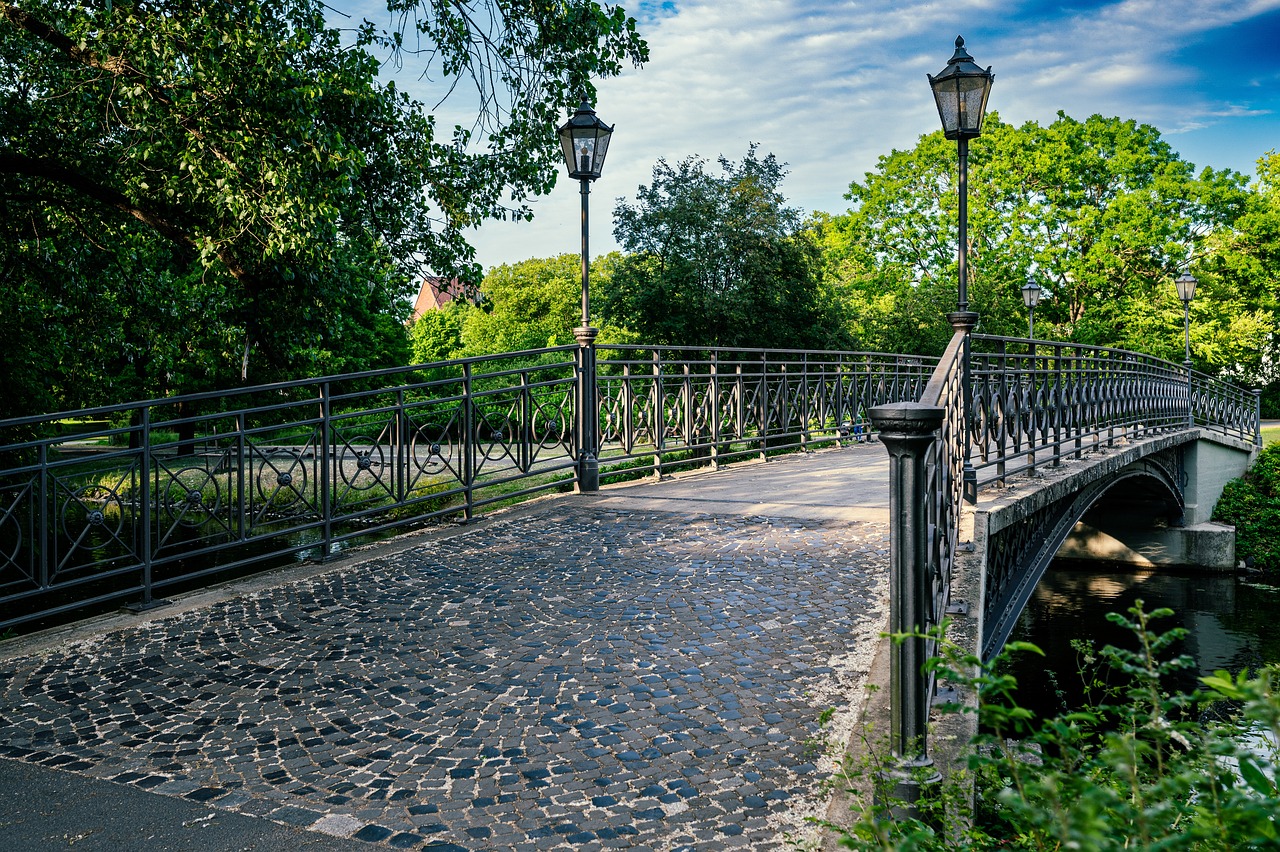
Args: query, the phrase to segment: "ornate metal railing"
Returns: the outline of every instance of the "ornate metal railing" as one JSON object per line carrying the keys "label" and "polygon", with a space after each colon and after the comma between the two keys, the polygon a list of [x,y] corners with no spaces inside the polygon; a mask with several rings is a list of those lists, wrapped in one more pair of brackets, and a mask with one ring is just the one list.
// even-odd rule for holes
{"label": "ornate metal railing", "polygon": [[974,335],[971,363],[973,407],[971,441],[972,464],[980,483],[1003,482],[1015,473],[1032,472],[1040,465],[1058,465],[1063,458],[1080,456],[1084,450],[1115,444],[1116,440],[1199,426],[1251,443],[1259,440],[1257,395],[1223,381],[1142,353],[1077,344]]}
{"label": "ornate metal railing", "polygon": [[[232,569],[299,558],[324,559],[354,539],[472,514],[521,497],[578,485],[580,455],[575,398],[584,349],[571,346],[118,405],[0,422],[0,629],[94,606],[130,601],[146,607],[165,591],[193,585]],[[869,354],[599,346],[600,475],[613,478],[817,445],[870,434],[866,410],[871,404],[918,397],[933,366],[930,359]]]}
{"label": "ornate metal railing", "polygon": [[916,398],[922,392],[936,359],[869,353],[661,347],[631,347],[598,345],[599,354],[597,384],[600,399],[602,479],[610,466],[662,472],[695,459],[713,465],[774,451],[805,450],[844,439],[857,440],[870,434],[869,407],[887,402]]}
{"label": "ornate metal railing", "polygon": [[933,531],[929,547],[932,607],[929,622],[930,626],[940,625],[949,598],[950,584],[957,548],[963,489],[963,472],[965,460],[965,421],[963,375],[964,332],[955,334],[920,400],[925,405],[943,409],[942,424],[926,457],[927,522]]}
{"label": "ornate metal railing", "polygon": [[889,454],[890,538],[890,632],[898,637],[890,649],[891,711],[890,746],[906,778],[930,766],[926,737],[930,704],[936,688],[935,679],[922,668],[937,651],[936,629],[945,617],[958,542],[959,514],[963,497],[966,438],[964,377],[967,330],[957,330],[918,400],[879,405],[869,413]]}
{"label": "ornate metal railing", "polygon": [[[945,618],[957,550],[962,502],[976,499],[979,483],[1004,483],[1007,477],[1124,439],[1198,426],[1252,443],[1260,443],[1257,394],[1142,353],[1073,344],[972,335],[960,327],[918,401],[878,406],[870,413],[890,456],[891,560],[890,633],[905,637],[891,648],[891,746],[905,773],[919,772],[930,764],[926,738],[929,708],[936,684],[922,666],[936,651],[935,630]],[[1003,594],[1018,578],[1005,573],[987,577],[987,595]],[[1058,523],[1060,510],[1051,505],[1043,514]],[[1021,549],[1023,540],[1010,538],[1008,543]]]}
{"label": "ornate metal railing", "polygon": [[[572,485],[575,471],[573,392],[576,346],[524,353],[125,404],[0,422],[0,628],[112,601],[130,600],[147,607],[158,592],[243,565],[284,557],[326,557],[351,539],[450,515],[468,517],[479,508],[514,496]],[[60,420],[96,424],[74,434],[61,433]]]}

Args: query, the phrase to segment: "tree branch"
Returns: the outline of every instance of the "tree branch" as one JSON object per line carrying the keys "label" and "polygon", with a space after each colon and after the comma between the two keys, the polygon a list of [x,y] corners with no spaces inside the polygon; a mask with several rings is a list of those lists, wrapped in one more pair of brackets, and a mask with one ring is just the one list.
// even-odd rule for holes
{"label": "tree branch", "polygon": [[[186,229],[163,216],[136,203],[123,193],[53,161],[0,151],[0,174],[14,174],[47,180],[70,189],[79,194],[122,212],[147,225],[169,240],[183,246],[198,250],[199,246],[195,236]],[[251,284],[252,276],[236,259],[226,247],[219,247],[215,253],[233,276],[243,284]]]}
{"label": "tree branch", "polygon": [[122,57],[109,56],[103,59],[95,53],[79,46],[68,37],[40,19],[10,3],[0,0],[0,19],[6,20],[38,38],[61,52],[74,61],[113,74],[118,74],[131,71]]}

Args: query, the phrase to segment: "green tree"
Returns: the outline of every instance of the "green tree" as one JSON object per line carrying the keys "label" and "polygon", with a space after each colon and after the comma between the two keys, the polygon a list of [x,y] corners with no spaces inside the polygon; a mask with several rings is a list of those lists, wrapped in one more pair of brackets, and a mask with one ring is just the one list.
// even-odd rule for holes
{"label": "green tree", "polygon": [[475,307],[465,299],[455,299],[438,308],[427,311],[413,323],[409,332],[411,359],[414,364],[430,363],[461,357],[463,328],[468,315]]}
{"label": "green tree", "polygon": [[[1089,343],[1126,346],[1181,360],[1181,308],[1170,281],[1189,263],[1202,262],[1216,234],[1228,232],[1250,204],[1245,177],[1231,171],[1196,170],[1177,155],[1152,126],[1095,115],[1082,122],[1062,114],[1045,128],[1032,121],[1016,128],[990,116],[983,136],[971,144],[969,245],[971,306],[982,315],[981,332],[1025,335],[1025,314],[1019,288],[1032,276],[1045,290],[1036,318],[1044,334]],[[873,172],[849,188],[854,208],[824,225],[827,272],[840,288],[853,291],[844,301],[873,312],[906,310],[930,350],[950,335],[943,315],[956,304],[956,147],[937,132],[922,137],[914,149],[884,155]],[[1219,307],[1198,317],[1203,341],[1230,334],[1233,311]],[[1202,345],[1196,352],[1199,366],[1215,366],[1229,357],[1225,349]],[[861,321],[874,329],[895,324],[884,318]],[[934,304],[947,308],[929,319]]]}
{"label": "green tree", "polygon": [[600,313],[615,324],[629,328],[647,343],[763,347],[839,347],[848,340],[832,329],[821,288],[819,244],[802,228],[798,212],[786,206],[779,187],[787,171],[772,154],[760,158],[754,145],[740,163],[719,159],[722,174],[707,173],[705,160],[692,156],[673,166],[662,160],[653,169],[653,184],[639,187],[636,204],[622,203],[614,211],[615,236],[626,252],[608,287],[602,290]]}
{"label": "green tree", "polygon": [[[468,355],[492,354],[572,344],[576,341],[571,330],[581,325],[581,261],[579,255],[565,254],[550,258],[536,258],[492,268],[483,281],[481,307],[468,313],[461,331],[462,351]],[[591,265],[590,284],[592,295],[608,289],[620,256],[614,253],[594,259]],[[623,330],[606,324],[599,330],[598,343],[620,342],[631,337]]]}
{"label": "green tree", "polygon": [[[137,316],[171,314],[162,326],[177,340],[201,341],[198,357],[178,346],[145,360],[148,394],[194,387],[177,381],[197,372],[217,385],[371,366],[407,359],[402,307],[411,285],[424,271],[480,279],[465,231],[487,218],[530,215],[523,199],[548,190],[555,182],[558,147],[544,129],[599,76],[619,73],[622,60],[644,61],[645,47],[622,10],[589,2],[483,2],[463,9],[446,0],[388,0],[403,29],[387,33],[366,22],[351,37],[326,24],[321,0],[123,0],[106,4],[0,1],[0,194],[7,212],[0,222],[0,297],[34,296],[23,322],[75,322],[67,303],[90,304],[104,327],[137,329]],[[378,79],[378,51],[413,42],[402,30],[413,27],[447,84],[468,76],[480,96],[476,126],[441,131],[423,106]],[[92,359],[79,359],[74,327],[6,361],[6,375],[21,364],[24,404],[58,396],[71,372],[100,373]],[[178,282],[199,295],[149,287],[128,295],[121,291],[142,278]],[[204,363],[208,335],[221,341],[216,364]],[[108,401],[92,393],[60,398],[65,405]],[[151,298],[160,299],[128,314],[124,303]],[[127,348],[127,340],[107,336],[103,348]],[[85,383],[88,390],[112,388],[111,380]]]}
{"label": "green tree", "polygon": [[[1233,229],[1214,235],[1207,253],[1196,269],[1204,295],[1199,290],[1192,304],[1192,349],[1216,358],[1227,374],[1246,383],[1264,387],[1264,416],[1280,417],[1280,153],[1272,150],[1258,160],[1257,173],[1245,212],[1237,219]],[[1205,323],[1206,316],[1228,315],[1229,322]]]}

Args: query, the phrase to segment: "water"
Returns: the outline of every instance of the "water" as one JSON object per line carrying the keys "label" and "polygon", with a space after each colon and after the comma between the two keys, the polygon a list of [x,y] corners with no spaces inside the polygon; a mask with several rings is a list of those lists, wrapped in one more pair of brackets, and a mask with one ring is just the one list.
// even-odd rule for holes
{"label": "water", "polygon": [[1085,704],[1078,653],[1072,646],[1072,639],[1092,640],[1098,649],[1108,644],[1137,648],[1131,633],[1106,620],[1107,612],[1124,612],[1139,598],[1148,612],[1161,606],[1174,609],[1174,616],[1153,622],[1156,633],[1174,627],[1185,627],[1190,632],[1176,652],[1192,656],[1196,665],[1171,686],[1187,690],[1197,687],[1197,677],[1221,669],[1236,672],[1280,661],[1280,578],[1262,575],[1241,578],[1234,575],[1082,568],[1054,563],[1039,585],[1010,638],[1030,642],[1044,650],[1047,656],[1020,655],[1010,670],[1018,678],[1018,703],[1042,713],[1055,713]]}

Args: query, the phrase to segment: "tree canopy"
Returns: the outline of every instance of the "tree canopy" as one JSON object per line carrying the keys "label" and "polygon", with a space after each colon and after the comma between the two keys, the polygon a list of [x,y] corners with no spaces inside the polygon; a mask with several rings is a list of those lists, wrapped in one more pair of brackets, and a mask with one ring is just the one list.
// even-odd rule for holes
{"label": "tree canopy", "polygon": [[599,300],[600,314],[608,321],[631,330],[646,343],[762,347],[837,347],[844,342],[835,323],[826,323],[820,290],[821,268],[817,245],[802,227],[798,211],[787,206],[779,187],[787,171],[771,153],[760,158],[754,145],[739,163],[719,157],[720,174],[708,173],[706,160],[692,156],[673,166],[662,159],[653,169],[653,183],[639,187],[635,204],[621,202],[614,211],[615,237],[626,253]]}
{"label": "tree canopy", "polygon": [[[1,415],[229,384],[372,366],[407,358],[401,306],[416,278],[429,271],[477,282],[481,275],[465,232],[484,219],[529,215],[521,201],[554,185],[559,153],[550,128],[599,76],[619,73],[623,61],[643,62],[647,50],[623,10],[589,1],[487,0],[462,6],[445,0],[388,0],[399,26],[385,31],[366,21],[347,34],[327,24],[321,0],[126,0],[104,3],[0,2],[0,194],[6,214],[0,218],[0,297],[23,308],[8,323],[51,327],[52,335],[9,349],[4,384],[22,388],[0,408]],[[410,46],[427,51],[445,89],[465,78],[479,97],[474,126],[441,129],[425,107],[379,79],[379,52]]]}
{"label": "tree canopy", "polygon": [[[441,309],[429,311],[414,324],[410,332],[415,362],[422,363],[453,358],[528,350],[574,343],[573,329],[580,325],[581,268],[579,255],[565,254],[550,258],[534,258],[512,264],[499,265],[489,270],[482,282],[478,304],[455,299]],[[607,291],[621,256],[616,252],[593,259],[590,271],[591,294]],[[598,343],[630,342],[635,336],[623,329],[607,325],[599,330]]]}
{"label": "tree canopy", "polygon": [[[1015,128],[990,115],[982,137],[970,143],[970,303],[982,316],[980,332],[1025,336],[1026,316],[1019,290],[1030,277],[1042,286],[1045,294],[1036,314],[1038,331],[1061,339],[1134,348],[1180,361],[1182,357],[1181,309],[1171,281],[1188,266],[1204,278],[1202,294],[1193,304],[1196,366],[1216,370],[1260,350],[1268,323],[1274,331],[1276,316],[1261,317],[1232,281],[1207,274],[1218,247],[1257,203],[1244,176],[1231,171],[1194,171],[1150,125],[1095,115],[1082,122],[1062,114],[1047,127],[1031,122]],[[886,154],[863,181],[852,183],[848,197],[855,205],[845,216],[819,218],[814,225],[845,306],[856,317],[854,331],[866,345],[902,351],[915,347],[937,352],[951,333],[944,316],[956,303],[956,147],[937,132],[922,137],[914,149]]]}

